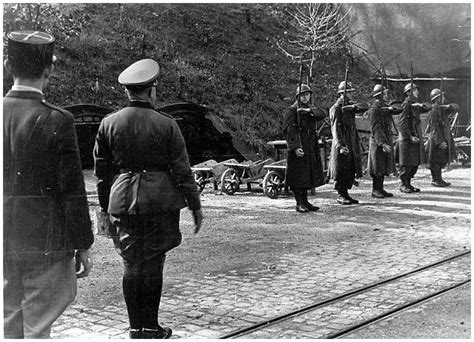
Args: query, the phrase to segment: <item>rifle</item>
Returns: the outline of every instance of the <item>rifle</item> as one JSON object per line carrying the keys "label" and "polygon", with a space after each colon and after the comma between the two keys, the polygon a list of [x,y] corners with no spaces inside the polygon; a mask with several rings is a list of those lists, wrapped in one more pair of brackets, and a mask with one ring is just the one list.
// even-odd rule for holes
{"label": "rifle", "polygon": [[[384,86],[386,75],[384,65],[381,61],[380,73],[381,71],[381,80],[382,92],[384,92]],[[396,126],[392,115],[390,115],[393,126],[395,129],[397,136],[398,134],[398,130]],[[388,107],[382,107],[382,109],[388,109],[390,108],[394,101],[390,101],[390,102],[388,105]],[[388,83],[387,85],[387,91],[388,89]]]}
{"label": "rifle", "polygon": [[343,97],[342,108],[344,108],[344,105],[346,97],[346,91],[348,83],[348,73],[349,69],[348,64],[348,60],[346,60],[346,66],[345,73],[344,86]]}
{"label": "rifle", "polygon": [[299,111],[298,111],[301,105],[301,100],[300,95],[302,83],[303,73],[303,59],[304,53],[303,53],[300,58],[300,73],[298,89],[297,104],[296,116],[297,120],[298,135],[299,145],[302,146],[301,137],[301,120],[300,116]]}

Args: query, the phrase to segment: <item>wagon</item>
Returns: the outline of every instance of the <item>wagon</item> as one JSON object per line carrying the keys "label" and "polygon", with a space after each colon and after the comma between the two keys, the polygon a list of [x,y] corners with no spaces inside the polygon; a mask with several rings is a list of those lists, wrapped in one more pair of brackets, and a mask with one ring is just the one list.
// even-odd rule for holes
{"label": "wagon", "polygon": [[214,190],[218,190],[218,183],[223,172],[228,168],[224,163],[238,163],[236,159],[229,159],[222,162],[218,162],[212,159],[195,165],[191,167],[199,192],[203,191],[206,185],[212,183]]}
{"label": "wagon", "polygon": [[[277,162],[266,165],[264,167],[267,171],[262,184],[264,194],[270,198],[274,199],[278,198],[284,188],[285,193],[288,193],[288,187],[286,183],[286,179],[287,159],[280,159],[282,155],[281,151],[287,147],[287,143],[286,140],[269,141],[267,144],[276,148]],[[321,135],[318,143],[320,150],[320,155],[326,184],[329,181],[328,168],[331,145],[332,139],[328,139],[325,135]]]}
{"label": "wagon", "polygon": [[277,199],[285,187],[286,193],[288,190],[286,183],[286,177],[287,161],[288,160],[284,159],[264,166],[267,172],[263,179],[263,191],[266,196],[272,199]]}
{"label": "wagon", "polygon": [[225,162],[222,164],[228,168],[222,173],[220,183],[221,191],[229,195],[232,195],[237,192],[242,184],[247,184],[247,188],[250,192],[252,183],[257,183],[261,184],[262,180],[266,172],[264,166],[275,162],[272,158],[268,158],[268,159],[256,161],[245,161],[238,163],[233,163]]}

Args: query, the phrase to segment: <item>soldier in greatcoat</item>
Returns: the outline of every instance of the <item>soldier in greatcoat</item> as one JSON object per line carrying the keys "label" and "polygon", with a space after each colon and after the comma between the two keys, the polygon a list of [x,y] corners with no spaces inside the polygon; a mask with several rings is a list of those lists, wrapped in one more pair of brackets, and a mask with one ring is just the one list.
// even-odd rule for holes
{"label": "soldier in greatcoat", "polygon": [[431,185],[438,187],[445,187],[452,184],[442,179],[442,168],[456,157],[454,140],[451,133],[448,116],[453,113],[459,110],[458,104],[444,104],[444,93],[439,89],[436,88],[431,91],[430,95],[432,107],[428,114],[427,126],[428,138],[426,148],[428,167],[431,171],[432,179]]}
{"label": "soldier in greatcoat", "polygon": [[[77,290],[77,278],[88,276],[92,267],[89,249],[94,241],[91,225],[77,139],[72,114],[45,101],[43,92],[54,69],[55,58],[53,54],[55,38],[46,33],[37,31],[16,31],[7,33],[8,49],[5,68],[13,77],[13,86],[3,99],[3,157],[4,195],[3,218],[3,281],[4,339],[24,339],[49,338],[52,324],[75,298]],[[77,274],[74,259],[75,253],[80,270]]]}
{"label": "soldier in greatcoat", "polygon": [[371,129],[371,133],[369,143],[368,172],[373,180],[372,196],[376,198],[392,197],[393,193],[387,192],[384,188],[384,178],[393,172],[394,159],[393,150],[392,125],[393,121],[392,116],[400,113],[400,109],[387,105],[388,98],[387,94],[388,90],[380,84],[376,84],[371,95],[375,99],[367,111]]}
{"label": "soldier in greatcoat", "polygon": [[317,126],[317,121],[323,120],[327,116],[324,110],[309,105],[312,91],[308,85],[302,84],[296,91],[296,100],[290,107],[284,118],[283,128],[288,147],[287,168],[286,183],[290,188],[295,196],[296,204],[296,211],[303,213],[319,210],[319,207],[312,205],[308,200],[307,191],[325,184],[323,170],[318,141]]}
{"label": "soldier in greatcoat", "polygon": [[112,237],[116,248],[124,262],[123,289],[130,325],[130,339],[154,339],[169,338],[172,333],[171,328],[159,326],[158,313],[163,282],[163,268],[167,252],[180,244],[182,238],[179,226],[180,210],[187,205],[192,212],[195,224],[195,234],[200,230],[202,219],[201,205],[198,191],[191,169],[183,135],[174,119],[158,112],[153,109],[156,98],[156,82],[160,69],[158,63],[151,59],[143,59],[131,65],[122,72],[118,79],[119,83],[125,86],[129,101],[128,106],[103,118],[97,134],[94,150],[95,172],[98,179],[97,186],[100,206],[103,212],[108,214],[113,225]]}
{"label": "soldier in greatcoat", "polygon": [[415,187],[411,184],[411,180],[417,172],[419,165],[426,162],[425,154],[420,123],[420,114],[429,110],[429,108],[426,104],[420,103],[418,99],[419,95],[419,88],[413,83],[407,83],[404,88],[405,101],[401,104],[403,109],[400,115],[399,124],[399,130],[398,147],[400,171],[399,176],[401,181],[400,188],[400,192],[409,193],[418,192],[421,190]]}
{"label": "soldier in greatcoat", "polygon": [[361,156],[359,138],[355,124],[355,114],[363,112],[368,108],[360,104],[356,104],[352,102],[352,93],[354,90],[351,84],[343,81],[338,85],[338,98],[334,105],[330,108],[330,113],[332,140],[331,151],[329,165],[329,173],[331,178],[335,183],[335,189],[338,193],[337,202],[344,205],[356,204],[360,202],[353,198],[348,194],[348,190],[352,188],[356,177],[358,178],[362,177]]}

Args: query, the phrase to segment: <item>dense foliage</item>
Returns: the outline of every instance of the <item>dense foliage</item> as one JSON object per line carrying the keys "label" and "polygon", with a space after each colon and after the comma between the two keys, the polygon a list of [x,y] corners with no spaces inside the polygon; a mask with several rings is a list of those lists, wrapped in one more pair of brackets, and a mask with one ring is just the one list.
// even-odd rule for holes
{"label": "dense foliage", "polygon": [[[162,69],[158,92],[159,106],[182,101],[199,103],[215,111],[241,138],[259,148],[267,141],[282,138],[281,123],[285,111],[294,99],[294,92],[299,80],[299,65],[281,53],[275,44],[285,39],[285,29],[295,5],[287,4],[244,4],[230,3],[224,4],[93,3],[83,4],[4,4],[4,32],[16,29],[40,29],[53,34],[57,38],[56,53],[59,58],[55,74],[46,92],[49,100],[58,105],[93,103],[118,108],[127,104],[125,94],[117,82],[117,76],[128,65],[141,58],[154,58],[159,62]],[[339,53],[317,60],[314,66],[314,101],[324,107],[330,107],[335,99],[335,89],[344,76],[345,62],[347,58]],[[362,79],[367,89],[367,76],[359,74],[356,65],[352,65],[351,80]],[[4,74],[4,93],[10,88],[11,80]],[[365,101],[368,90],[361,86]]]}

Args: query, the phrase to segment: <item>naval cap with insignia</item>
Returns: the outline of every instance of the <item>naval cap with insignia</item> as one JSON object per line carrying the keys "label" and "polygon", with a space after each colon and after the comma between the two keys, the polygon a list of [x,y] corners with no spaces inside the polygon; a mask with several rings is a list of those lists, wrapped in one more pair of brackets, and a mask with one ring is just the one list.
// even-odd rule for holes
{"label": "naval cap with insignia", "polygon": [[53,54],[55,38],[51,35],[45,32],[30,30],[20,30],[18,31],[12,31],[7,34],[8,42],[8,57],[12,63],[17,64],[32,63],[41,66],[45,66],[54,62],[56,58]]}
{"label": "naval cap with insignia", "polygon": [[118,80],[119,83],[126,86],[135,86],[146,85],[151,83],[156,80],[159,74],[160,70],[159,64],[155,60],[151,59],[143,59],[132,64],[128,67],[119,75]]}

